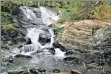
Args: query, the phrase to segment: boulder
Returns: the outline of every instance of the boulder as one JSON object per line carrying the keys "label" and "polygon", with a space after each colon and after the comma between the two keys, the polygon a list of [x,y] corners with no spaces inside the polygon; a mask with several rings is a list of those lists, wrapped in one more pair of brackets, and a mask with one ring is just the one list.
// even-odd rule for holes
{"label": "boulder", "polygon": [[59,34],[58,38],[59,36],[58,41],[60,42],[64,42],[62,43],[67,44],[71,46],[75,49],[81,51],[85,51],[90,49],[91,50],[95,49],[94,47],[104,42],[105,41],[111,41],[111,38],[104,39],[107,37],[105,36],[110,37],[111,37],[110,32],[111,34],[111,28],[110,28],[111,26],[105,25],[110,23],[108,22],[96,20],[82,20],[78,21],[66,22],[61,25],[58,26],[62,29],[62,33],[60,34]]}

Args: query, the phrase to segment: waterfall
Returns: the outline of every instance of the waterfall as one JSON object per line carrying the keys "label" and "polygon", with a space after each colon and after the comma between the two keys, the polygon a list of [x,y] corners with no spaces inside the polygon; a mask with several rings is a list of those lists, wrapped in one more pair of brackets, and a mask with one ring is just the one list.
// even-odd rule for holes
{"label": "waterfall", "polygon": [[45,24],[50,25],[52,24],[59,19],[59,18],[56,13],[55,13],[49,9],[45,7],[41,6],[40,5],[41,15],[42,19]]}
{"label": "waterfall", "polygon": [[[40,12],[41,10],[41,15],[42,21],[44,24],[44,26],[35,27],[31,28],[27,28],[27,33],[26,37],[29,38],[30,38],[32,44],[26,45],[24,45],[21,49],[21,51],[22,49],[21,54],[26,55],[31,55],[33,53],[38,51],[39,50],[48,49],[49,48],[53,48],[53,44],[55,41],[55,37],[53,28],[47,26],[51,25],[56,22],[59,18],[56,13],[51,10],[48,8],[41,6],[39,6]],[[34,12],[35,11],[31,10],[31,8],[27,6],[23,6],[19,8],[21,9],[19,10],[23,10],[22,11],[26,17],[30,22],[33,21],[37,21],[35,22],[39,21],[35,19],[39,19],[38,18]],[[50,36],[50,42],[49,43],[45,43],[44,45],[41,44],[39,38],[40,40],[40,35],[44,34],[44,36],[46,31]],[[46,37],[47,39],[47,36]]]}
{"label": "waterfall", "polygon": [[22,6],[21,5],[20,10],[22,10],[25,15],[27,18],[27,19],[31,21],[36,20],[37,17],[36,16],[32,10],[30,10],[28,6]]}

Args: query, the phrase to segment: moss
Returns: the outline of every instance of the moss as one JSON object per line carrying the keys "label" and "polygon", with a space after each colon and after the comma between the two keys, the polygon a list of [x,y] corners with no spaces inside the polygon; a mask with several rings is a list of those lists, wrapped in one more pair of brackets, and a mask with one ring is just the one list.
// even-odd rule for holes
{"label": "moss", "polygon": [[5,30],[14,30],[14,26],[12,24],[8,24],[6,25],[2,25],[2,28]]}
{"label": "moss", "polygon": [[13,23],[12,25],[9,21],[8,22],[6,17],[5,17],[3,17],[1,22],[1,26],[3,30],[14,30],[15,29],[13,25]]}

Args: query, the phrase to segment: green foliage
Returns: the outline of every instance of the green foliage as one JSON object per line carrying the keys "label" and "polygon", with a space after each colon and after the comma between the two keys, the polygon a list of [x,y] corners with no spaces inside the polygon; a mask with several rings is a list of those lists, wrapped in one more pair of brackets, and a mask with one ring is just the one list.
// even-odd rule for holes
{"label": "green foliage", "polygon": [[65,4],[61,7],[63,8],[56,6],[55,10],[57,11],[58,10],[64,10],[64,12],[62,16],[61,17],[60,15],[61,19],[59,22],[69,21],[70,20],[75,20],[80,19],[84,16],[82,15],[80,15],[86,11],[83,10],[85,10],[87,6],[86,7],[87,3],[88,2],[78,1],[73,1],[69,3],[63,3]]}
{"label": "green foliage", "polygon": [[1,21],[1,26],[3,30],[14,30],[15,29],[12,23],[11,25],[9,21],[7,21],[7,19],[3,17]]}
{"label": "green foliage", "polygon": [[1,3],[1,10],[2,12],[6,12],[10,14],[12,13],[12,10],[14,6],[17,6],[17,4],[16,4],[11,1],[4,1],[2,2]]}
{"label": "green foliage", "polygon": [[6,12],[1,12],[1,16],[4,17],[11,17],[11,14],[10,14]]}
{"label": "green foliage", "polygon": [[58,6],[57,5],[55,9],[56,11],[63,10],[64,10],[63,16],[62,14],[60,17],[61,18],[59,22],[61,23],[65,21],[76,20],[90,19],[94,18],[92,19],[96,18],[107,19],[111,19],[111,3],[109,2],[98,2],[98,4],[95,0],[95,2],[91,1],[90,2],[86,1],[73,1],[69,3],[63,3],[63,6],[62,7]]}
{"label": "green foliage", "polygon": [[95,18],[106,18],[111,19],[111,3],[109,2],[101,2],[101,1],[97,3],[96,1],[80,1],[72,0],[72,2],[68,2],[62,1],[61,2],[57,1],[35,1],[33,0],[29,1],[25,0],[21,1],[14,0],[12,1],[5,1],[1,3],[2,12],[1,15],[4,16],[10,16],[10,15],[12,12],[13,7],[18,6],[39,6],[37,5],[47,6],[54,7],[54,10],[58,12],[60,11],[64,11],[64,13],[59,17],[62,18],[58,21],[61,23],[65,21],[76,20],[88,19]]}
{"label": "green foliage", "polygon": [[15,1],[11,1],[14,3],[18,5],[29,6],[35,6],[39,3],[38,2],[31,0],[33,1],[28,0],[30,1],[25,0],[21,1],[17,0],[19,1],[16,0]]}
{"label": "green foliage", "polygon": [[111,4],[108,2],[103,2],[105,3],[101,4],[95,8],[94,12],[94,16],[95,18],[106,19],[111,19]]}
{"label": "green foliage", "polygon": [[59,25],[61,24],[54,24],[53,27],[55,30],[57,38],[61,37],[60,34],[61,36],[63,29],[62,31],[62,27],[61,29]]}

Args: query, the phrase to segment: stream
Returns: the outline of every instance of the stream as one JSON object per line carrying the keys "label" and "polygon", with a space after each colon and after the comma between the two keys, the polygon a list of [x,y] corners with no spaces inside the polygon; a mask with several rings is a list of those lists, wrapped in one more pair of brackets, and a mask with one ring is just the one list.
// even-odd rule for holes
{"label": "stream", "polygon": [[[48,7],[40,6],[38,8],[25,6],[21,6],[20,8],[19,6],[19,13],[16,13],[14,16],[18,22],[22,27],[26,28],[27,33],[26,36],[27,40],[28,38],[28,43],[23,45],[19,48],[14,48],[7,51],[8,50],[2,50],[2,57],[5,58],[9,58],[4,60],[8,60],[8,65],[4,65],[1,67],[2,71],[3,74],[7,72],[9,70],[16,70],[37,68],[38,69],[46,70],[46,73],[43,74],[53,74],[54,70],[56,70],[62,72],[66,72],[70,73],[70,72],[72,69],[77,70],[82,70],[86,68],[86,63],[85,65],[84,60],[86,57],[84,57],[85,54],[75,51],[71,49],[68,49],[62,46],[62,44],[60,44],[56,45],[56,37],[53,27],[52,29],[52,25],[56,23],[59,19],[59,15],[57,15],[57,13],[53,11],[49,8]],[[90,68],[92,69],[87,69],[82,72],[85,74],[105,74],[102,70],[98,70],[95,68]],[[100,51],[93,51],[93,53],[97,53]],[[87,56],[92,54],[92,51],[91,54],[89,53]],[[69,53],[74,53],[72,54],[67,54]],[[102,66],[97,66],[100,67]],[[92,57],[91,59],[93,59]],[[100,73],[102,72],[104,73]],[[102,54],[102,51],[101,52]]]}

